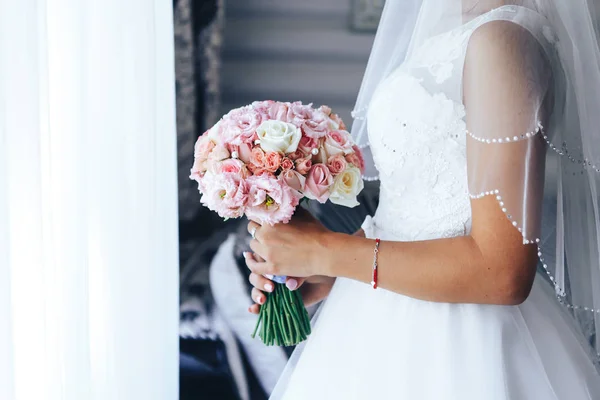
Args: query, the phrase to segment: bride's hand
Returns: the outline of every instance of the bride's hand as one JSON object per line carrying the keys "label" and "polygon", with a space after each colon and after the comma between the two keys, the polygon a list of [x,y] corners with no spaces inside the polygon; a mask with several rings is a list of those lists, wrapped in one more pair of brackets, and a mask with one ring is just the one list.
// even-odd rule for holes
{"label": "bride's hand", "polygon": [[[317,303],[327,297],[335,281],[335,278],[320,276],[312,276],[307,278],[292,278],[288,277],[287,282],[291,283],[294,282],[291,286],[300,291],[305,306],[310,306]],[[277,284],[270,279],[252,272],[249,278],[250,282],[254,287],[251,292],[251,296],[255,304],[249,307],[248,311],[255,314],[259,313],[260,307],[266,300],[266,296],[263,292],[272,292]],[[251,260],[259,262],[264,261],[258,256],[251,253],[243,253],[246,260]]]}
{"label": "bride's hand", "polygon": [[306,211],[299,208],[290,222],[286,224],[261,225],[251,220],[248,225],[248,231],[255,237],[250,243],[251,250],[265,261],[247,260],[247,265],[251,270],[259,275],[267,275],[305,277],[317,275],[328,275],[329,261],[332,255],[329,248],[332,239],[333,233],[325,228],[322,224]]}

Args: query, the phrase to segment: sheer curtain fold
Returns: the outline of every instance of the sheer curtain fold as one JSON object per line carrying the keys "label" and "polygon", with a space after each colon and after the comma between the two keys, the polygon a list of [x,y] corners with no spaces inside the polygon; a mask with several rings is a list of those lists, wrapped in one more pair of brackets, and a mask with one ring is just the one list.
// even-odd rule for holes
{"label": "sheer curtain fold", "polygon": [[175,125],[172,17],[171,0],[104,1],[80,0],[0,0],[0,399],[168,399],[177,397],[177,303],[178,283]]}

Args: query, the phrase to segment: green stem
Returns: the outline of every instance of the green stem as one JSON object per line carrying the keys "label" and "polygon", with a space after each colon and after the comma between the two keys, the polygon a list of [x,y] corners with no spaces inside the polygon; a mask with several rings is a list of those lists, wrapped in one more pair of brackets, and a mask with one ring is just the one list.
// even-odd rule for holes
{"label": "green stem", "polygon": [[285,345],[291,341],[288,335],[287,330],[284,324],[284,314],[285,312],[283,308],[282,299],[281,293],[278,293],[275,297],[275,314],[276,320],[278,327],[278,331],[280,334],[282,340],[282,344]]}
{"label": "green stem", "polygon": [[304,332],[306,336],[310,335],[311,331],[310,322],[307,311],[306,310],[303,303],[300,293],[296,291],[294,291],[293,296],[297,309],[300,314],[303,324]]}
{"label": "green stem", "polygon": [[293,303],[291,298],[291,294],[288,289],[284,294],[284,304],[290,316],[290,318],[293,324],[292,329],[295,334],[295,340],[298,340],[300,335],[302,331],[300,319],[296,311]]}
{"label": "green stem", "polygon": [[254,331],[251,336],[253,338],[255,338],[257,332],[260,326],[263,315],[263,311],[261,307],[258,318]]}

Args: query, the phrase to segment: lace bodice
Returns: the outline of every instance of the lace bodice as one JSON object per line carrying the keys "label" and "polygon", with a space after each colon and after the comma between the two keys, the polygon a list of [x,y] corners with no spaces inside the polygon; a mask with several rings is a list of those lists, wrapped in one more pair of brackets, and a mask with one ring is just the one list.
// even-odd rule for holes
{"label": "lace bodice", "polygon": [[[377,229],[388,233],[398,240],[422,240],[463,235],[470,229],[470,205],[468,192],[467,177],[465,108],[461,103],[448,97],[444,85],[448,79],[460,65],[461,36],[452,31],[428,43],[407,62],[388,77],[377,89],[368,112],[368,123],[369,139],[375,163],[380,175],[381,187],[380,204],[373,221]],[[423,74],[432,74],[437,87],[426,89],[418,77]]]}

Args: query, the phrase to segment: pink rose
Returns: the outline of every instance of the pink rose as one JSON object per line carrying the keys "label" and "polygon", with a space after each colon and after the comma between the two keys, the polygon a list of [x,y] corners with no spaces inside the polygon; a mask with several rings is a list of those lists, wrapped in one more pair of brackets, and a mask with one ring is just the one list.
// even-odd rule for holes
{"label": "pink rose", "polygon": [[226,159],[230,157],[230,154],[226,147],[222,145],[216,145],[210,153],[208,157],[208,160],[213,162],[220,161]]}
{"label": "pink rose", "polygon": [[277,120],[279,121],[288,122],[288,114],[290,103],[278,102],[274,102],[269,110],[269,119]]}
{"label": "pink rose", "polygon": [[300,128],[304,122],[313,118],[313,108],[309,105],[304,105],[300,102],[293,102],[289,107],[287,115],[287,119],[289,123],[291,123]]}
{"label": "pink rose", "polygon": [[268,171],[273,173],[277,171],[281,165],[282,160],[282,156],[280,153],[276,152],[268,152],[265,154],[264,161],[264,169]]}
{"label": "pink rose", "polygon": [[258,176],[252,176],[247,180],[249,187],[249,199],[246,211],[247,218],[258,221],[261,224],[266,224],[273,225],[280,222],[287,223],[291,218],[299,201],[299,197],[284,181],[265,174]]}
{"label": "pink rose", "polygon": [[219,174],[228,174],[226,173],[234,174],[238,176],[243,179],[247,178],[250,174],[245,164],[241,161],[237,159],[226,159],[226,160],[219,162],[216,166],[214,173]]}
{"label": "pink rose", "polygon": [[256,138],[256,130],[261,123],[263,119],[259,112],[251,107],[243,107],[231,111],[223,118],[223,122],[221,130],[221,139],[226,143],[237,145],[244,143],[252,143]]}
{"label": "pink rose", "polygon": [[309,172],[312,167],[312,162],[310,158],[303,158],[295,160],[295,163],[296,169],[300,174],[305,175]]}
{"label": "pink rose", "polygon": [[326,135],[328,131],[328,118],[323,112],[316,110],[313,114],[311,119],[306,121],[302,124],[301,128],[304,134],[312,138],[318,139]]}
{"label": "pink rose", "polygon": [[213,149],[215,147],[215,143],[210,139],[207,131],[201,136],[199,137],[195,144],[194,151],[194,157],[206,160],[209,154]]}
{"label": "pink rose", "polygon": [[339,154],[332,156],[328,159],[327,166],[330,171],[333,175],[337,175],[338,174],[346,169],[347,163],[343,155],[342,154]]}
{"label": "pink rose", "polygon": [[[290,188],[296,191],[301,193],[304,192],[305,186],[306,178],[296,171],[292,170],[285,170],[279,175],[279,179],[283,180]],[[300,193],[298,196],[302,196]]]}
{"label": "pink rose", "polygon": [[323,164],[315,164],[310,170],[306,179],[304,195],[311,199],[319,201],[321,203],[325,203],[329,196],[329,189],[333,182],[333,178],[328,168]]}
{"label": "pink rose", "polygon": [[287,154],[287,156],[290,160],[295,161],[301,158],[305,158],[306,156],[307,155],[300,150],[296,150],[296,151]]}
{"label": "pink rose", "polygon": [[286,157],[284,157],[281,163],[281,167],[283,171],[291,170],[294,166],[294,162],[290,159]]}
{"label": "pink rose", "polygon": [[324,145],[328,155],[330,156],[342,153],[345,155],[352,153],[352,145],[351,138],[349,133],[345,131],[332,131],[327,134]]}
{"label": "pink rose", "polygon": [[363,155],[361,150],[357,145],[353,145],[352,148],[354,152],[347,155],[346,156],[346,161],[360,169],[361,173],[363,173],[364,175],[365,169],[365,163]]}
{"label": "pink rose", "polygon": [[250,159],[250,163],[257,167],[262,168],[266,167],[265,166],[265,154],[263,150],[259,147],[255,147],[251,150]]}
{"label": "pink rose", "polygon": [[217,212],[220,217],[227,218],[237,218],[243,216],[249,197],[249,193],[250,187],[246,180],[242,179],[235,174],[226,173],[224,174],[206,174],[203,179],[201,203],[210,209]]}
{"label": "pink rose", "polygon": [[236,148],[231,151],[237,151],[238,155],[238,158],[245,163],[249,163],[250,161],[252,149],[252,145],[251,145],[247,143],[243,143],[238,146],[233,146]]}
{"label": "pink rose", "polygon": [[318,147],[319,143],[319,140],[305,135],[303,135],[298,145],[298,149],[304,153],[306,155],[310,155],[313,149]]}

